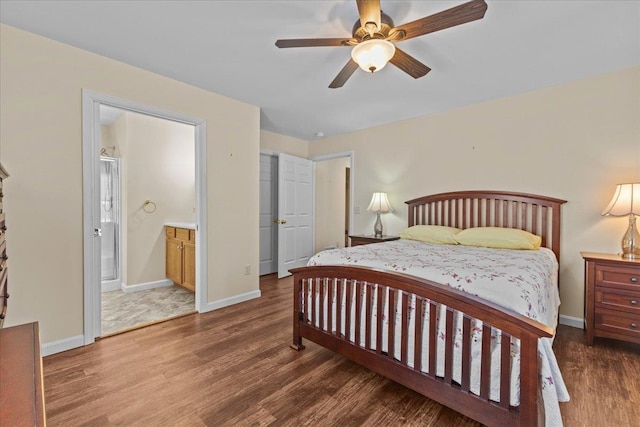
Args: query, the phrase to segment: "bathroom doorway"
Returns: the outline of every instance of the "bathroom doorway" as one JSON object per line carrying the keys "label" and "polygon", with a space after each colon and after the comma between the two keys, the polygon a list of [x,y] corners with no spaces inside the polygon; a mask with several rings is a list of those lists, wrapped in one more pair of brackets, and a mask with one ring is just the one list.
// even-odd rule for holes
{"label": "bathroom doorway", "polygon": [[[186,291],[189,295],[188,312],[207,311],[207,267],[206,263],[207,209],[205,185],[206,181],[206,124],[204,120],[83,89],[82,127],[83,131],[83,235],[84,257],[84,345],[91,344],[97,338],[112,334],[110,330],[104,331],[102,305],[108,292],[103,293],[103,276],[107,287],[120,285],[126,297],[140,297],[149,291],[174,289],[173,282],[166,278],[164,254],[166,249],[167,223],[176,223],[191,230],[188,234],[191,245],[195,247],[195,282],[197,286],[194,293]],[[160,132],[146,137],[147,145],[138,147],[140,136],[130,128],[116,136],[115,144],[101,126],[110,109],[117,112],[115,120],[121,115],[140,118],[137,122],[156,120],[167,125],[180,125],[190,130],[189,144],[190,150],[186,156],[180,156],[158,143],[162,135],[172,134],[164,129]],[[137,324],[144,326],[157,320],[146,321],[142,316],[146,315],[143,300],[134,298],[120,306],[130,308],[143,319]],[[120,218],[111,218],[102,214],[103,206],[109,208],[112,195],[115,209],[118,195]],[[190,194],[188,203],[174,203],[165,197],[175,194]],[[190,218],[173,213],[164,217],[160,215],[167,207],[177,207]],[[140,151],[136,157],[129,149],[134,143],[122,144],[122,135],[130,137]],[[118,172],[120,187],[114,182],[108,184],[107,169]],[[190,183],[179,188],[170,187],[171,183],[182,182],[179,175],[191,177]],[[162,176],[158,177],[158,169],[151,158],[163,158],[166,167],[161,170]],[[115,159],[116,167],[102,166],[101,157]],[[105,266],[103,275],[102,255],[103,243],[105,248]],[[191,162],[191,169],[186,169],[181,159]],[[108,236],[103,240],[101,234],[104,225]],[[163,299],[175,306],[173,297]],[[101,186],[108,190],[111,185],[111,193],[101,191]],[[116,329],[121,332],[131,328],[125,327]],[[139,258],[132,259],[132,254]]]}
{"label": "bathroom doorway", "polygon": [[[175,266],[175,256],[181,257],[183,249],[174,250],[176,246],[182,248],[188,244],[168,239],[168,231],[174,229],[176,223],[182,224],[185,230],[195,230],[195,161],[194,126],[112,107],[101,105],[100,160],[101,300],[101,337],[133,329],[195,312],[195,279],[189,282],[193,285],[186,290],[181,278],[168,275],[167,266]],[[189,246],[195,250],[195,234]],[[194,262],[188,272],[195,276]],[[166,250],[172,249],[170,262]]]}

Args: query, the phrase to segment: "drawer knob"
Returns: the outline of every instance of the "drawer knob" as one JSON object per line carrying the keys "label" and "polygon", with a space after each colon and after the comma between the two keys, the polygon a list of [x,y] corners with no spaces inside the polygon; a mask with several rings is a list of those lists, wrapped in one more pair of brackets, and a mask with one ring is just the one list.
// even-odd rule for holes
{"label": "drawer knob", "polygon": [[634,329],[636,329],[638,325],[636,324],[638,323],[631,323],[630,327]]}
{"label": "drawer knob", "polygon": [[630,278],[632,279],[630,279],[632,283],[637,283],[638,281],[638,277],[634,277],[636,276],[632,277]]}
{"label": "drawer knob", "polygon": [[638,303],[638,301],[636,300],[631,300],[630,303],[632,305],[637,305]]}

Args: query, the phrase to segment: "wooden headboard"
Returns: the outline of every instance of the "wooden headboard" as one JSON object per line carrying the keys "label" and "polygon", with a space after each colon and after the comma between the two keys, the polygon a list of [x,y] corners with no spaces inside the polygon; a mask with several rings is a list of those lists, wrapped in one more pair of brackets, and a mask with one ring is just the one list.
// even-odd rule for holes
{"label": "wooden headboard", "polygon": [[459,191],[425,196],[405,202],[408,206],[408,225],[439,225],[455,227],[464,229],[474,227],[492,227],[515,228],[527,231],[542,238],[542,246],[551,249],[560,261],[560,243],[561,207],[566,201],[549,197],[515,192],[483,191]]}

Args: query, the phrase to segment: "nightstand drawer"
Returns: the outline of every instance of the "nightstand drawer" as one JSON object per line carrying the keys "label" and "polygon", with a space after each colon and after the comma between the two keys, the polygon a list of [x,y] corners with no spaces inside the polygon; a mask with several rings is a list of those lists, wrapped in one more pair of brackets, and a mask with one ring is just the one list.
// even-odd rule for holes
{"label": "nightstand drawer", "polygon": [[607,331],[637,337],[635,338],[640,338],[640,315],[629,314],[621,312],[606,310],[600,310],[596,309],[595,316],[595,326],[597,330]]}
{"label": "nightstand drawer", "polygon": [[596,287],[595,292],[595,299],[596,307],[599,307],[607,309],[619,310],[640,315],[640,292],[628,291],[615,289],[615,290],[607,288]]}
{"label": "nightstand drawer", "polygon": [[604,265],[596,265],[596,285],[611,287],[621,289],[636,290],[640,291],[640,273],[637,268],[629,268]]}

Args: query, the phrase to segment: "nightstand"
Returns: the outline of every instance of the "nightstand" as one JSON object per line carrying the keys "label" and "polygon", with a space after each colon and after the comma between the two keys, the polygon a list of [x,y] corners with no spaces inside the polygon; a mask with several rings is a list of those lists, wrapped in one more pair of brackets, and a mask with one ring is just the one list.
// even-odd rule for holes
{"label": "nightstand", "polygon": [[585,261],[585,318],[586,340],[587,345],[592,345],[594,337],[601,337],[612,338],[631,342],[640,343],[640,259],[631,260],[623,259],[619,255],[598,253],[580,252]]}
{"label": "nightstand", "polygon": [[401,238],[398,236],[383,235],[382,237],[376,237],[372,234],[369,235],[366,234],[362,235],[350,235],[351,242],[350,246],[354,246],[365,245],[373,243],[377,243],[397,240]]}

